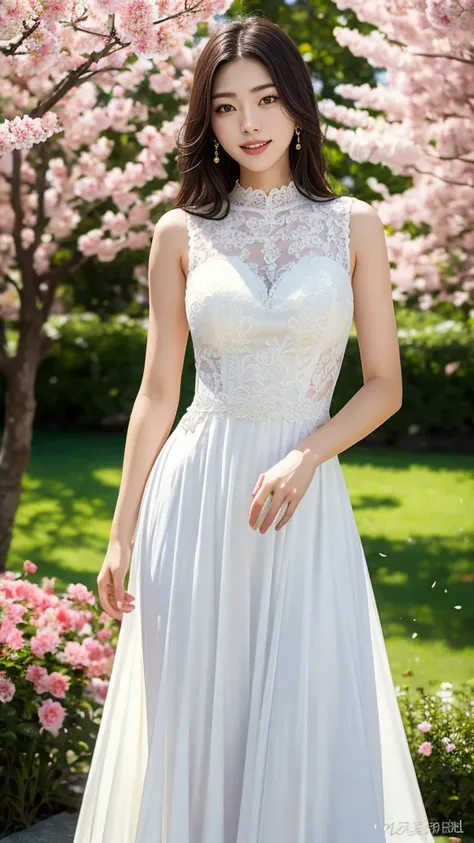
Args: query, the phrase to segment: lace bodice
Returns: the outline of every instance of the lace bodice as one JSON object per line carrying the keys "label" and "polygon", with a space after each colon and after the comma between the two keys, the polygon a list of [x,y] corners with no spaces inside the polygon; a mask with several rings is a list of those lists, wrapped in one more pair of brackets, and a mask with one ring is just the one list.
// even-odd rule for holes
{"label": "lace bodice", "polygon": [[329,407],[345,349],[353,315],[353,301],[350,271],[350,213],[352,196],[340,196],[333,200],[310,200],[300,194],[293,181],[266,194],[262,189],[243,188],[238,181],[229,193],[230,211],[224,220],[210,220],[186,213],[189,243],[189,266],[185,295],[186,311],[195,353],[196,371],[195,397],[180,423],[185,430],[192,430],[209,413],[255,419],[282,417],[293,422],[308,421],[317,426],[329,417]]}

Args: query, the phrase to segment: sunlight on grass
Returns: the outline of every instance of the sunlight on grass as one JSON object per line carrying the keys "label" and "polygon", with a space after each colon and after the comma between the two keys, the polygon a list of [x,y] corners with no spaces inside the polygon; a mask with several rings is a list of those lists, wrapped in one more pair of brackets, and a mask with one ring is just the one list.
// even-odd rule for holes
{"label": "sunlight on grass", "polygon": [[472,554],[474,542],[474,460],[472,456],[440,454],[414,454],[392,451],[375,452],[361,447],[342,454],[340,458],[365,552],[385,637],[394,680],[398,684],[420,685],[434,677],[440,681],[456,682],[473,676],[474,644],[472,631],[474,627]]}
{"label": "sunlight on grass", "polygon": [[[472,568],[474,537],[474,457],[465,455],[415,454],[357,446],[340,455],[378,606],[395,684],[419,685],[431,680],[456,682],[472,677],[474,660],[474,574]],[[9,567],[19,569],[24,559],[30,559],[40,566],[36,578],[56,575],[59,589],[72,581],[80,581],[96,591],[96,581],[105,553],[121,475],[124,436],[120,434],[50,434],[38,431],[34,436],[33,454],[25,481],[9,558]]]}

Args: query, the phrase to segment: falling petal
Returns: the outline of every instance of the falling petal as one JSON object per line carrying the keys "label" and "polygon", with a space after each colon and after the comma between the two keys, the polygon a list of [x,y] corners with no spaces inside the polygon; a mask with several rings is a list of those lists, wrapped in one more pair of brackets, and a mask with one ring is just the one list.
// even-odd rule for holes
{"label": "falling petal", "polygon": [[417,634],[416,632],[412,634],[412,639],[416,638],[418,636],[418,632]]}
{"label": "falling petal", "polygon": [[434,581],[431,587],[434,588],[437,582],[437,581]]}
{"label": "falling petal", "polygon": [[461,605],[457,605],[453,607],[456,609],[461,609],[462,607]]}
{"label": "falling petal", "polygon": [[379,556],[386,558],[387,556],[388,555],[380,552],[379,551]]}

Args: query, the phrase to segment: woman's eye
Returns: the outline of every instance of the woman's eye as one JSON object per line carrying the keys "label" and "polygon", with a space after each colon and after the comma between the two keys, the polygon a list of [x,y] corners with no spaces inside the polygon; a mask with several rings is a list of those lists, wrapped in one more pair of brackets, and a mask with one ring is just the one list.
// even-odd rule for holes
{"label": "woman's eye", "polygon": [[[279,97],[275,95],[266,95],[260,100],[266,104],[273,104],[267,101],[275,101],[279,99]],[[230,104],[222,104],[215,109],[215,113],[229,113],[223,109],[232,108],[234,107]]]}

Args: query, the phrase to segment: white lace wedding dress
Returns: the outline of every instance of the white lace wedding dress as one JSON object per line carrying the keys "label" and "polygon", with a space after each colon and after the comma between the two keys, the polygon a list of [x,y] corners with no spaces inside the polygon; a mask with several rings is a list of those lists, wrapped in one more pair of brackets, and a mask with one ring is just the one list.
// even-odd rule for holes
{"label": "white lace wedding dress", "polygon": [[270,468],[313,430],[326,422],[353,316],[349,245],[351,196],[313,202],[300,194],[293,182],[265,193],[236,183],[230,194],[231,208],[227,219],[209,221],[187,214],[190,254],[186,309],[196,357],[196,397],[161,449],[146,483],[136,528],[129,589],[135,596],[136,611],[123,617],[111,680],[76,832],[73,843],[385,843],[394,840],[433,843],[402,724],[367,566],[338,457],[321,464],[291,520],[277,533],[272,527],[263,535],[248,526],[252,490],[259,474]]}

